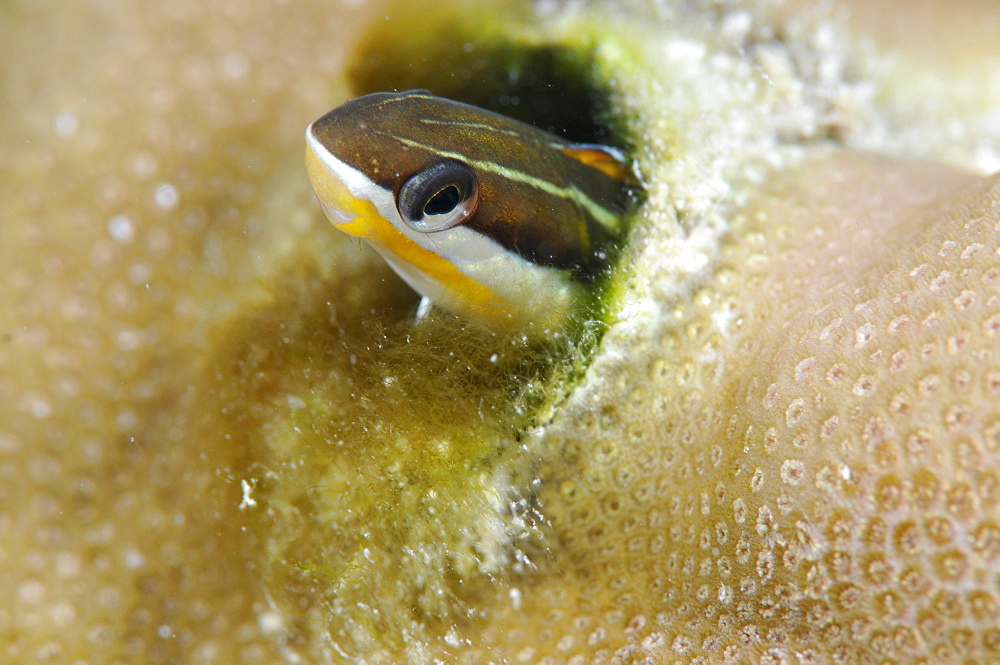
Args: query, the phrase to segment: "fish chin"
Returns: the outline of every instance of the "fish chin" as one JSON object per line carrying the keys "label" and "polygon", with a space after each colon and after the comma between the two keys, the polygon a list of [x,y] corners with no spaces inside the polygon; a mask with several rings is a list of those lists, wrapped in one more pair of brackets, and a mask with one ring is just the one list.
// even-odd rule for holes
{"label": "fish chin", "polygon": [[386,262],[400,277],[409,286],[420,295],[433,301],[439,301],[445,295],[446,291],[440,282],[410,263],[401,259],[393,252],[375,243],[369,243],[376,249]]}
{"label": "fish chin", "polygon": [[357,220],[358,215],[348,209],[321,200],[320,203],[326,217],[334,226],[340,226],[351,223]]}

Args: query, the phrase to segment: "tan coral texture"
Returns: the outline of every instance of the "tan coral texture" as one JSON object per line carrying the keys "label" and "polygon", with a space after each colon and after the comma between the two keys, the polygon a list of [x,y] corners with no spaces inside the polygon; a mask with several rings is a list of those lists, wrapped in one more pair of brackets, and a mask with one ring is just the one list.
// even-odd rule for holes
{"label": "tan coral texture", "polygon": [[[542,504],[549,507],[557,539],[526,612],[512,613],[519,630],[503,625],[497,636],[527,645],[521,653],[528,662],[545,652],[638,660],[735,659],[761,653],[765,662],[853,662],[890,657],[938,662],[997,658],[1000,513],[1000,329],[1000,181],[954,190],[963,180],[942,182],[938,170],[841,155],[805,168],[802,181],[777,183],[736,222],[714,281],[676,310],[674,330],[647,356],[633,357],[613,399],[567,407],[566,417],[580,419],[556,434],[562,463],[548,465]],[[902,178],[916,188],[890,201],[883,192]],[[721,335],[711,319],[726,316],[730,334]]]}

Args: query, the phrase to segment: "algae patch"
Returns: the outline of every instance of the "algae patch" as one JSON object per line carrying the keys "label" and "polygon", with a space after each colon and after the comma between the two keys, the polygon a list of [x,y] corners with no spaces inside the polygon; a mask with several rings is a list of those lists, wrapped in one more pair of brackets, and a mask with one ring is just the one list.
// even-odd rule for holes
{"label": "algae patch", "polygon": [[[365,261],[358,246],[331,228],[326,247],[313,247],[260,290],[269,295],[218,334],[220,352],[210,372],[217,387],[218,406],[246,450],[245,467],[231,470],[231,482],[253,495],[243,511],[262,548],[260,572],[271,602],[290,631],[282,639],[289,649],[323,635],[343,658],[384,649],[400,653],[432,642],[474,618],[476,606],[529,576],[537,559],[548,557],[544,518],[537,502],[538,429],[550,421],[561,399],[583,375],[615,310],[606,295],[619,276],[613,268],[598,278],[593,302],[561,332],[544,337],[482,329],[442,314],[414,323],[415,297],[370,251]],[[359,42],[351,75],[354,93],[417,87],[526,120],[577,141],[611,143],[628,150],[632,142],[589,43],[548,43],[533,35],[452,22],[439,14],[419,26],[448,31],[448,39],[434,40],[440,52],[423,50],[420,59],[409,40],[389,40],[393,26],[379,24]],[[405,10],[392,21],[410,20]]]}
{"label": "algae patch", "polygon": [[304,635],[321,627],[348,653],[360,653],[376,645],[403,648],[405,634],[418,635],[441,622],[465,619],[476,598],[513,574],[527,569],[546,548],[538,533],[542,522],[531,490],[538,454],[523,437],[550,402],[552,385],[571,363],[553,364],[553,358],[574,357],[565,350],[529,344],[526,339],[473,328],[449,317],[414,325],[406,311],[391,307],[406,289],[388,274],[383,288],[355,289],[357,283],[372,283],[371,267],[360,264],[351,270],[301,262],[270,289],[272,296],[222,334],[219,357],[210,371],[218,388],[218,410],[224,413],[247,453],[245,467],[232,470],[232,480],[251,485],[255,504],[244,512],[262,544],[261,576],[294,635]]}
{"label": "algae patch", "polygon": [[530,20],[516,20],[523,12],[518,5],[504,7],[505,17],[487,2],[474,14],[461,2],[439,2],[432,13],[425,4],[397,2],[355,45],[347,72],[350,86],[356,94],[414,88],[426,89],[437,95],[468,103],[517,119],[577,142],[614,144],[627,150],[631,145],[626,125],[616,113],[614,95],[601,76],[594,42],[583,36],[572,42],[555,40],[532,29]]}

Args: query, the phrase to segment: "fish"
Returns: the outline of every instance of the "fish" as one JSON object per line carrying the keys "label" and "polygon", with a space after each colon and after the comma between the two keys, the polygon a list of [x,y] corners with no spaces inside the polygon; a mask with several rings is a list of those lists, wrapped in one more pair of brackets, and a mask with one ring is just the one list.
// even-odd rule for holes
{"label": "fish", "polygon": [[485,326],[556,328],[584,301],[607,261],[608,249],[622,234],[622,219],[634,197],[638,172],[619,150],[610,146],[575,143],[518,120],[421,90],[371,93],[348,101],[311,123],[306,130],[306,164],[309,180],[326,217],[335,227],[370,244],[421,298],[417,318],[425,317],[433,306]]}

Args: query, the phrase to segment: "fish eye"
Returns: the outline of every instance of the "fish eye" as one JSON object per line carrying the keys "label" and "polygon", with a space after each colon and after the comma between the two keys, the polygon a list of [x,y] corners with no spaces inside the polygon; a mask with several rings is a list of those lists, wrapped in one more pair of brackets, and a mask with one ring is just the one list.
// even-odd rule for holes
{"label": "fish eye", "polygon": [[478,199],[478,185],[471,167],[457,160],[448,159],[437,162],[414,175],[404,183],[397,198],[397,208],[404,222],[414,230],[427,233],[449,229],[465,221],[475,212]]}

